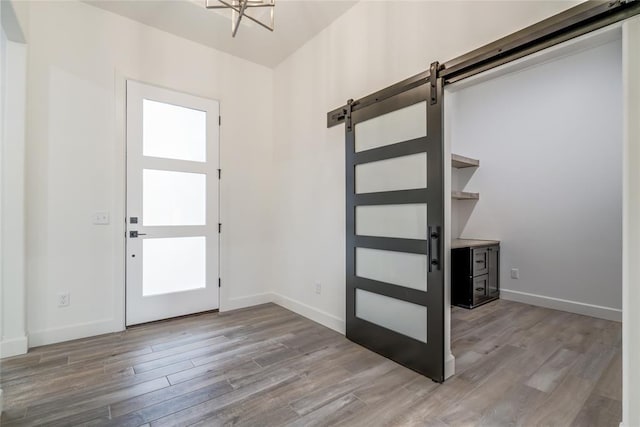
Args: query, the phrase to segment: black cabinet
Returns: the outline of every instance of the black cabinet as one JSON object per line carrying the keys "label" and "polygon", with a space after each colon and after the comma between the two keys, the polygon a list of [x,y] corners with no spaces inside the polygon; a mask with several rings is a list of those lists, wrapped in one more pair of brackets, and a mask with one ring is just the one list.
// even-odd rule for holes
{"label": "black cabinet", "polygon": [[473,308],[499,298],[499,269],[500,249],[499,242],[495,241],[465,240],[457,240],[452,243],[451,274],[452,304],[467,308]]}

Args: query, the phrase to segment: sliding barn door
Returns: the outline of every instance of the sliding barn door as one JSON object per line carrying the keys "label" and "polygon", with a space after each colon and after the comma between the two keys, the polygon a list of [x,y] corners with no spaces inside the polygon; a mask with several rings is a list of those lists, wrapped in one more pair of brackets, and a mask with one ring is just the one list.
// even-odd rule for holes
{"label": "sliding barn door", "polygon": [[364,106],[349,104],[346,120],[346,228],[347,338],[439,382],[444,380],[444,293],[443,236],[444,224],[442,94],[442,81],[435,80]]}

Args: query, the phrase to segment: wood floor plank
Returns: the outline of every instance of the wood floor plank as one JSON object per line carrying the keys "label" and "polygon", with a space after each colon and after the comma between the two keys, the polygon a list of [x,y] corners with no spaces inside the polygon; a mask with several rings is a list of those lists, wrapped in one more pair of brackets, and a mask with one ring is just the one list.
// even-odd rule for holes
{"label": "wood floor plank", "polygon": [[507,345],[498,349],[477,361],[459,377],[471,383],[478,383],[497,370],[502,369],[503,365],[507,363],[524,352],[525,351],[515,346]]}
{"label": "wood floor plank", "polygon": [[488,427],[517,425],[518,421],[524,417],[532,408],[540,404],[547,396],[547,394],[524,384],[520,383],[510,388],[501,398],[497,399],[484,410],[482,416],[478,422],[478,426]]}
{"label": "wood floor plank", "polygon": [[345,418],[363,408],[367,405],[361,401],[353,394],[348,394],[329,402],[293,422],[287,425],[294,427],[304,427],[327,426],[331,426],[341,419]]}
{"label": "wood floor plank", "polygon": [[156,420],[163,417],[173,414],[187,408],[192,407],[200,403],[209,401],[217,397],[228,393],[233,390],[231,386],[226,381],[222,380],[215,383],[198,388],[195,390],[178,394],[174,397],[152,405],[146,406],[141,409],[112,419],[109,425],[116,426],[135,426]]}
{"label": "wood floor plank", "polygon": [[41,374],[52,371],[68,364],[68,356],[63,356],[35,364],[31,364],[24,366],[18,366],[11,368],[6,368],[2,367],[3,380],[9,381],[18,377],[33,376],[41,375]]}
{"label": "wood floor plank", "polygon": [[535,347],[535,351],[524,351],[518,356],[512,359],[509,363],[505,364],[504,368],[510,371],[515,372],[521,375],[528,377],[532,376],[537,371],[541,368],[541,366],[551,358],[553,354],[557,353],[561,349],[562,343],[552,337],[540,339]]}
{"label": "wood floor plank", "polygon": [[263,351],[269,351],[265,349],[272,349],[281,346],[275,337],[274,339],[268,339],[255,342],[246,340],[238,341],[236,343],[225,348],[226,351],[217,351],[211,354],[198,357],[191,359],[195,366],[200,366],[239,356],[256,350]]}
{"label": "wood floor plank", "polygon": [[[436,415],[446,406],[436,397],[435,393],[424,393],[427,389],[417,392],[408,390],[407,388],[402,387],[397,389],[384,400],[378,401],[373,405],[369,405],[338,421],[335,425],[343,427],[360,426],[366,427],[374,425],[387,426],[425,425],[437,418]],[[438,387],[433,383],[429,390],[433,390]]]}
{"label": "wood floor plank", "polygon": [[303,354],[296,350],[289,348],[285,346],[282,346],[254,357],[253,359],[259,366],[264,367],[280,362],[286,361],[295,358],[299,357]]}
{"label": "wood floor plank", "polygon": [[585,379],[597,382],[608,367],[613,359],[621,350],[615,346],[609,347],[598,345],[590,348],[588,352],[580,355],[571,369],[571,373]]}
{"label": "wood floor plank", "polygon": [[[523,377],[515,373],[505,370],[499,369],[486,378],[475,387],[468,391],[468,392],[461,401],[463,402],[463,408],[474,412],[481,415],[496,402],[501,400],[513,386],[522,383]],[[446,421],[446,411],[443,411],[442,420]]]}
{"label": "wood floor plank", "polygon": [[[267,415],[269,419],[273,413],[289,418],[291,410],[295,415],[291,420],[298,418],[298,414],[289,406],[290,402],[321,388],[338,382],[349,376],[349,372],[327,364],[314,364],[318,369],[308,370],[293,369],[298,373],[297,379],[277,387],[265,394],[264,398],[250,400],[238,405],[229,406],[217,412],[209,419],[214,425],[235,423],[245,423],[250,425],[250,419],[255,418],[255,414]],[[307,358],[307,361],[313,363],[312,359]],[[323,351],[318,351],[316,355],[320,355]],[[282,425],[280,424],[265,424],[269,425]]]}
{"label": "wood floor plank", "polygon": [[344,395],[349,394],[362,385],[372,381],[390,371],[397,365],[389,360],[386,360],[339,382],[314,391],[290,403],[290,405],[299,415],[303,416],[315,410],[331,401]]}
{"label": "wood floor plank", "polygon": [[[129,399],[121,401],[111,405],[111,413],[112,417],[118,417],[155,404],[164,402],[168,400],[200,389],[218,383],[223,382],[229,384],[227,380],[236,370],[244,372],[256,365],[251,362],[238,361],[236,364],[225,369],[218,370],[213,374],[209,376],[199,376],[183,382]],[[230,386],[229,391],[233,388]]]}
{"label": "wood floor plank", "polygon": [[27,409],[26,407],[14,407],[3,410],[0,416],[0,426],[4,425],[24,419]]}
{"label": "wood floor plank", "polygon": [[138,373],[157,368],[158,367],[184,360],[191,360],[197,357],[203,357],[211,354],[215,354],[219,349],[229,347],[240,341],[229,340],[225,337],[217,337],[206,341],[201,345],[190,346],[184,349],[178,347],[149,353],[116,361],[108,361],[104,367],[105,371],[110,372],[116,371],[121,368],[131,366]]}
{"label": "wood floor plank", "polygon": [[563,348],[556,352],[529,378],[525,384],[541,391],[549,393],[553,391],[559,382],[563,379],[564,375],[573,365],[578,357],[578,353]]}
{"label": "wood floor plank", "polygon": [[622,400],[622,390],[620,386],[622,379],[622,356],[621,351],[617,351],[613,357],[607,367],[602,374],[595,388],[596,393],[601,396],[620,401]]}
{"label": "wood floor plank", "polygon": [[[109,410],[107,406],[103,407],[100,407],[79,412],[75,412],[69,416],[57,419],[55,421],[46,423],[47,427],[64,427],[80,425],[97,424],[108,422],[109,418]],[[33,425],[43,425],[40,421]]]}
{"label": "wood floor plank", "polygon": [[573,421],[571,425],[575,427],[615,427],[619,425],[621,421],[620,416],[622,409],[622,404],[620,401],[611,399],[592,393],[581,410]]}
{"label": "wood floor plank", "polygon": [[544,400],[534,408],[531,408],[518,422],[519,425],[526,426],[536,425],[555,426],[567,426],[571,424],[580,411],[594,388],[594,384],[586,380],[573,375],[567,375],[554,391],[548,394]]}
{"label": "wood floor plank", "polygon": [[278,399],[272,397],[281,395],[283,389],[297,388],[303,380],[300,379],[285,383],[268,391],[262,398],[247,399],[236,405],[229,405],[214,412],[211,416],[197,422],[195,426],[240,426],[244,425],[249,426],[261,425],[268,426],[282,426],[299,418],[298,414],[287,405],[278,403]]}
{"label": "wood floor plank", "polygon": [[402,366],[398,366],[380,377],[374,381],[365,384],[355,389],[353,393],[358,399],[369,405],[374,405],[386,399],[397,390],[420,376],[418,373],[408,370]]}
{"label": "wood floor plank", "polygon": [[32,412],[30,407],[25,417],[22,421],[28,425],[41,425],[47,423],[53,423],[57,421],[68,417],[72,417],[76,414],[97,409],[103,407],[108,407],[109,404],[125,399],[150,392],[162,388],[169,386],[167,379],[163,377],[154,380],[128,387],[123,387],[107,393],[102,393],[77,401],[59,401],[54,404],[42,405]]}
{"label": "wood floor plank", "polygon": [[269,375],[252,384],[252,387],[244,387],[232,391],[216,398],[176,411],[169,415],[152,422],[151,426],[186,426],[210,417],[222,408],[232,405],[236,405],[241,403],[247,399],[264,393],[283,384],[296,380],[296,375],[287,369],[281,369],[274,372],[270,372]]}
{"label": "wood floor plank", "polygon": [[[193,379],[209,377],[209,376],[225,374],[229,371],[241,366],[246,370],[249,365],[259,368],[260,367],[251,360],[251,356],[247,357],[229,357],[203,365],[199,365],[192,368],[168,375],[167,378],[172,385],[175,385],[185,381],[188,381]],[[250,355],[259,354],[257,351],[247,353]]]}

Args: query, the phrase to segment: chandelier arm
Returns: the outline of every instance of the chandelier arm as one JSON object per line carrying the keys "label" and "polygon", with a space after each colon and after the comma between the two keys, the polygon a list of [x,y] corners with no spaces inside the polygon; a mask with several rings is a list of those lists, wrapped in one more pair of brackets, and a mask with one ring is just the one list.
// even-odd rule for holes
{"label": "chandelier arm", "polygon": [[[225,6],[209,6],[207,1],[205,1],[205,8],[210,9],[223,9],[228,8],[240,13],[240,10],[236,7],[224,0],[217,0]],[[253,22],[272,32],[274,31],[274,28],[267,25],[254,18],[249,15],[243,13],[241,14]],[[269,7],[274,8],[276,4],[269,4],[271,5],[257,6],[246,6],[249,7]]]}
{"label": "chandelier arm", "polygon": [[[223,6],[217,5],[211,5],[205,4],[205,8],[210,9],[223,9],[234,8],[234,6],[230,5],[231,6],[221,5]],[[247,8],[272,8],[276,5],[271,4],[267,4],[253,5],[249,4],[248,3]]]}
{"label": "chandelier arm", "polygon": [[245,16],[245,12],[247,5],[247,1],[245,0],[242,4],[242,6],[239,12],[238,17],[232,29],[232,37],[235,37],[239,28],[239,25],[243,16]]}
{"label": "chandelier arm", "polygon": [[[268,30],[273,32],[275,30],[274,29],[247,14],[244,14],[245,17]],[[229,6],[228,7],[234,10],[239,13],[241,12],[234,6],[229,4],[226,1],[222,0],[218,0],[224,4],[228,4]]]}
{"label": "chandelier arm", "polygon": [[[223,4],[222,6],[218,5],[209,5],[208,0],[205,0],[205,8],[210,9],[226,9],[228,8],[236,10],[237,12],[239,11],[236,6],[224,0],[217,0],[218,2]],[[276,4],[257,4],[245,3],[247,9],[254,8],[274,8]]]}
{"label": "chandelier arm", "polygon": [[250,15],[245,14],[244,16],[250,20],[268,30],[273,32],[274,30],[274,28],[267,25],[250,16]]}
{"label": "chandelier arm", "polygon": [[226,9],[230,7],[226,5],[219,5],[220,2],[217,0],[215,1],[219,4],[217,5],[211,5],[209,4],[209,0],[205,0],[205,8],[208,9]]}

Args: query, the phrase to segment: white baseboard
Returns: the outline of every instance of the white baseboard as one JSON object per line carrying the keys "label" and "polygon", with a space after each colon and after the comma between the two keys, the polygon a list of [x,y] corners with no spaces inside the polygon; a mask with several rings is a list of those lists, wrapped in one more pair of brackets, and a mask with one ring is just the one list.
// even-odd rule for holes
{"label": "white baseboard", "polygon": [[519,302],[542,307],[565,311],[578,314],[609,320],[620,322],[622,321],[622,310],[613,308],[589,304],[573,301],[510,290],[502,288],[500,291],[500,298],[507,300]]}
{"label": "white baseboard", "polygon": [[63,327],[31,332],[29,334],[29,346],[34,347],[94,336],[115,332],[122,331],[121,322],[109,319],[92,322],[81,323]]}
{"label": "white baseboard", "polygon": [[272,302],[314,321],[338,332],[345,335],[345,320],[338,317],[293,299],[284,296],[277,293],[272,293]]}
{"label": "white baseboard", "polygon": [[445,362],[445,372],[444,376],[445,380],[449,378],[455,374],[455,357],[450,352],[447,357],[446,355]]}
{"label": "white baseboard", "polygon": [[24,337],[19,337],[0,341],[0,358],[2,358],[25,354],[27,353],[28,349],[28,340],[27,336],[22,336]]}
{"label": "white baseboard", "polygon": [[235,310],[267,303],[272,302],[273,297],[271,293],[261,293],[242,297],[232,298],[225,301],[221,301],[220,308],[220,312]]}

